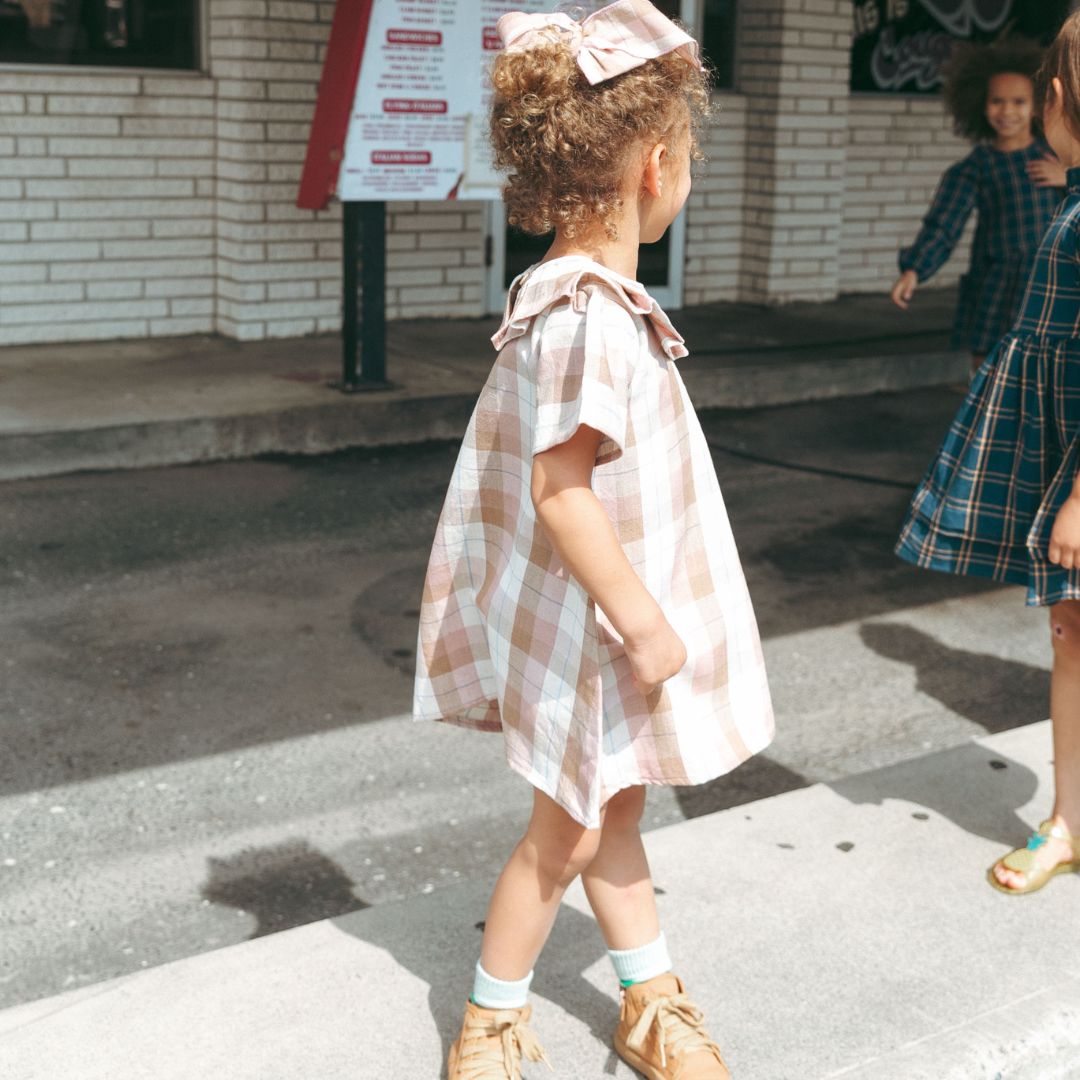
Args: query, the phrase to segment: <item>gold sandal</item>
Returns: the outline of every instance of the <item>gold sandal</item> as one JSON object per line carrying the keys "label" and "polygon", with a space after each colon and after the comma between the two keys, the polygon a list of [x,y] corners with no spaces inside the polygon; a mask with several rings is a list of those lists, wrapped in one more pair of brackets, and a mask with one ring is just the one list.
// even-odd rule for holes
{"label": "gold sandal", "polygon": [[[998,891],[1009,894],[1027,894],[1042,888],[1055,876],[1059,874],[1080,871],[1080,837],[1074,837],[1062,826],[1048,820],[1041,823],[1037,832],[1033,833],[1025,847],[1016,849],[997,861],[987,872],[988,881]],[[1070,860],[1065,860],[1049,869],[1041,868],[1036,861],[1036,853],[1052,838],[1066,841],[1071,845],[1074,857]],[[1025,876],[1025,883],[1017,887],[1003,886],[994,873],[994,869],[999,865]]]}

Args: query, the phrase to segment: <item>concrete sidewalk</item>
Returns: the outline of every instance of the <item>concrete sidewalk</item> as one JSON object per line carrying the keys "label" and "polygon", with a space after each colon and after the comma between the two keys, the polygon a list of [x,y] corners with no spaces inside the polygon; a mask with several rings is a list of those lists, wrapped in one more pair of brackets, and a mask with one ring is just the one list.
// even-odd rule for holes
{"label": "concrete sidewalk", "polygon": [[[412,320],[389,324],[387,372],[392,389],[346,396],[325,385],[340,375],[341,345],[338,335],[242,344],[213,336],[0,348],[0,480],[77,471],[167,465],[277,453],[318,453],[354,446],[374,446],[459,438],[495,355],[488,341],[499,320]],[[712,304],[676,312],[675,319],[692,352],[679,364],[697,408],[747,408],[964,381],[967,357],[947,350],[954,290],[930,290],[905,314],[879,295],[850,296],[825,304],[799,303],[777,308],[740,304]]]}
{"label": "concrete sidewalk", "polygon": [[[1080,904],[1080,877],[1059,879],[1038,895],[1015,899],[992,891],[982,871],[1046,811],[1051,798],[1050,725],[1041,722],[830,785],[818,785],[651,832],[646,838],[665,925],[681,972],[706,1013],[738,1080],[991,1080],[1048,1080],[1080,1076],[1080,940],[1073,931]],[[7,1080],[380,1080],[439,1077],[444,1048],[457,1031],[491,882],[461,886],[288,931],[0,1013],[0,1074]],[[575,886],[562,912],[534,983],[535,1026],[560,1078],[632,1077],[608,1048],[617,1005],[613,977],[581,890]],[[527,1077],[550,1075],[534,1066]]]}

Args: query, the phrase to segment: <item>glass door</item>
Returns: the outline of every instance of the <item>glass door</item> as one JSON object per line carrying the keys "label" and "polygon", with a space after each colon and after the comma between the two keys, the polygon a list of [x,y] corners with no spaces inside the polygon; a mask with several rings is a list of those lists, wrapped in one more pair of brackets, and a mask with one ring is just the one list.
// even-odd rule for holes
{"label": "glass door", "polygon": [[[504,309],[507,289],[515,277],[542,257],[551,243],[551,236],[533,237],[507,224],[505,206],[499,202],[487,203],[487,308],[490,313],[501,313]],[[685,207],[660,240],[653,244],[642,245],[639,250],[638,279],[663,308],[671,310],[681,307],[685,248]],[[653,0],[654,4],[667,14],[677,16],[689,27],[695,27],[697,0]]]}

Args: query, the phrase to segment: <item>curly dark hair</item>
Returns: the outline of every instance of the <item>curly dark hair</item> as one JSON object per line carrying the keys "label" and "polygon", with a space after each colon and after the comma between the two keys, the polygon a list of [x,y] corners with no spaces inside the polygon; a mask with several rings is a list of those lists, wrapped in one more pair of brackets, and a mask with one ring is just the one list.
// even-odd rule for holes
{"label": "curly dark hair", "polygon": [[[1038,43],[1022,37],[1011,37],[992,43],[959,43],[954,47],[944,72],[945,79],[943,93],[945,107],[953,119],[955,134],[973,141],[991,140],[996,135],[986,118],[985,112],[990,80],[998,74],[1020,74],[1033,82],[1043,59],[1044,50]],[[1032,125],[1038,124],[1036,114]]]}
{"label": "curly dark hair", "polygon": [[630,157],[646,139],[679,141],[680,153],[685,143],[692,160],[702,160],[696,133],[709,112],[708,75],[672,52],[594,86],[584,77],[569,49],[555,41],[521,52],[503,53],[494,61],[491,76],[494,92],[489,125],[496,166],[508,174],[504,190],[509,222],[530,234],[541,235],[561,226],[570,237],[597,220],[613,238],[615,230],[611,219],[621,207],[620,190]]}

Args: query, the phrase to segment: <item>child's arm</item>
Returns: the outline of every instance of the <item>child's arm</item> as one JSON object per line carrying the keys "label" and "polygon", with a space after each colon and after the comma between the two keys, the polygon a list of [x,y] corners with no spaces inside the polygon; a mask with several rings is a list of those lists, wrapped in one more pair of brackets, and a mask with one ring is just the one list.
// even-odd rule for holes
{"label": "child's arm", "polygon": [[646,695],[680,670],[687,659],[685,646],[668,622],[656,600],[651,596],[627,559],[607,513],[591,489],[592,470],[603,434],[583,424],[569,440],[532,458],[531,493],[538,521],[566,567],[606,615],[621,637],[639,689]]}
{"label": "child's arm", "polygon": [[1027,173],[1029,178],[1036,187],[1044,187],[1065,188],[1067,184],[1066,169],[1055,156],[1046,156],[1027,165]]}
{"label": "child's arm", "polygon": [[918,281],[918,276],[914,270],[903,271],[893,286],[891,292],[891,300],[900,308],[906,310],[914,294]]}
{"label": "child's arm", "polygon": [[1048,555],[1049,561],[1066,569],[1080,568],[1080,476],[1074,483],[1069,496],[1056,515],[1050,536]]}
{"label": "child's arm", "polygon": [[893,301],[903,308],[912,297],[916,285],[928,279],[946,262],[960,238],[977,199],[977,166],[969,156],[948,169],[943,176],[914,243],[900,252],[899,261],[901,273],[892,290]]}

